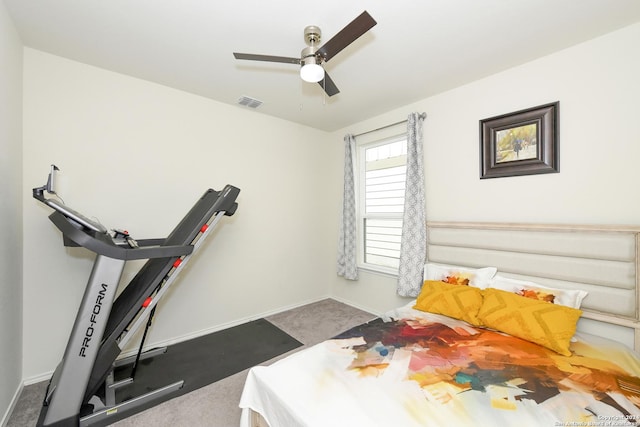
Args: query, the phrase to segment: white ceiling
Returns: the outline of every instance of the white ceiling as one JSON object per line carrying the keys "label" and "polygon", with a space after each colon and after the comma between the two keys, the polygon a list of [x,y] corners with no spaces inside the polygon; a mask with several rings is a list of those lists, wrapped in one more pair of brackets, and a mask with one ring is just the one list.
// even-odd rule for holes
{"label": "white ceiling", "polygon": [[[70,59],[193,93],[242,108],[237,101],[244,95],[264,102],[256,111],[323,130],[332,131],[531,60],[640,21],[640,0],[373,0],[365,1],[325,0],[316,2],[247,0],[4,0],[24,45]],[[236,60],[231,52],[297,57],[305,46],[303,30],[306,25],[317,25],[322,29],[324,43],[366,9],[378,24],[324,65],[341,92],[328,98],[317,83],[304,83],[299,77],[298,65]]]}

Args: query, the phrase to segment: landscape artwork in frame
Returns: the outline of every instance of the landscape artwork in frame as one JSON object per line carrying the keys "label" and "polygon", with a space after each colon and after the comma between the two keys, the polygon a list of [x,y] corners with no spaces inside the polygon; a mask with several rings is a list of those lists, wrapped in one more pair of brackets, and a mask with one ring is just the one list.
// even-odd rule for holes
{"label": "landscape artwork in frame", "polygon": [[559,172],[558,149],[558,116],[559,102],[547,104],[486,119],[480,120],[480,179],[490,178]]}

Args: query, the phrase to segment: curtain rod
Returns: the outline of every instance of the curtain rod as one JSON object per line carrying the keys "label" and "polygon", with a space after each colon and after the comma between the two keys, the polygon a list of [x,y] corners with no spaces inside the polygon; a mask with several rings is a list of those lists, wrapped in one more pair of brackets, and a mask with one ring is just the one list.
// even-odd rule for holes
{"label": "curtain rod", "polygon": [[358,137],[364,135],[382,130],[405,123],[408,121],[406,119],[401,121],[384,126],[371,130],[363,132],[359,134],[354,135],[354,137]]}

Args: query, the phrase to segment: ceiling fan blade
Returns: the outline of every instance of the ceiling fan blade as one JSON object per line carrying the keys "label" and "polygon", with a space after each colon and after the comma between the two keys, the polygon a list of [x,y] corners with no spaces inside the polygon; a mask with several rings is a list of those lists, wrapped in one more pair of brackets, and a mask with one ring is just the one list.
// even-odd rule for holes
{"label": "ceiling fan blade", "polygon": [[300,64],[300,58],[265,55],[239,53],[233,52],[235,59],[272,62],[285,63]]}
{"label": "ceiling fan blade", "polygon": [[319,54],[323,57],[325,62],[329,60],[338,53],[378,23],[365,11],[356,18],[333,37],[317,50],[317,54]]}
{"label": "ceiling fan blade", "polygon": [[324,78],[324,79],[319,81],[318,84],[324,89],[327,94],[330,97],[339,93],[340,92],[335,84],[328,74],[325,69]]}

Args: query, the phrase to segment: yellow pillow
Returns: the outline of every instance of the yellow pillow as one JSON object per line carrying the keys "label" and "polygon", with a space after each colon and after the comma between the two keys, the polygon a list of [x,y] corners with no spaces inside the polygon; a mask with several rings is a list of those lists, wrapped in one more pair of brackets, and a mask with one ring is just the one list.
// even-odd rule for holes
{"label": "yellow pillow", "polygon": [[471,324],[478,326],[481,325],[476,315],[482,304],[482,291],[478,288],[469,286],[448,284],[444,282],[428,280],[423,283],[421,292],[413,308],[423,311],[439,314],[466,321]]}
{"label": "yellow pillow", "polygon": [[483,303],[478,313],[479,320],[486,326],[535,343],[546,347],[566,356],[572,355],[569,349],[570,341],[575,332],[577,322],[582,313],[581,310],[524,297],[513,293],[492,288],[488,288],[483,291],[484,297]]}

